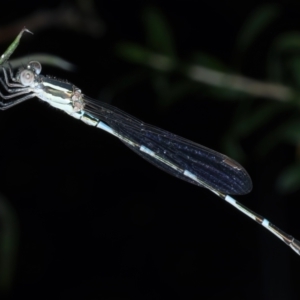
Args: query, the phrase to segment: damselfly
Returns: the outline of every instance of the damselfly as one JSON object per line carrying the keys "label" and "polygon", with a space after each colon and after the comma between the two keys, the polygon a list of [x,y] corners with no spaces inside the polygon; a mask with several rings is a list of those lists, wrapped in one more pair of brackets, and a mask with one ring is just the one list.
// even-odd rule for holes
{"label": "damselfly", "polygon": [[42,66],[38,61],[30,61],[26,67],[19,69],[14,76],[10,66],[6,68],[2,67],[4,79],[0,78],[0,82],[6,92],[5,96],[1,93],[0,109],[5,110],[32,98],[36,97],[65,112],[71,116],[89,125],[102,129],[118,138],[127,146],[145,159],[161,169],[181,179],[209,190],[229,203],[255,221],[266,228],[293,249],[300,256],[300,242],[273,225],[269,221],[241,204],[229,195],[241,195],[250,192],[252,188],[251,178],[242,166],[227,156],[161,129],[147,124],[108,104],[91,99],[82,93],[80,89],[71,83],[46,76],[41,74]]}

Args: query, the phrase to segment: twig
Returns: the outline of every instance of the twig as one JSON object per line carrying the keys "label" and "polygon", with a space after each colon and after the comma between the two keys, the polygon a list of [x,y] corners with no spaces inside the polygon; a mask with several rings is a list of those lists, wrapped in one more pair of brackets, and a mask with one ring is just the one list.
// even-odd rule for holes
{"label": "twig", "polygon": [[234,75],[223,73],[219,71],[212,70],[208,68],[201,66],[191,66],[186,69],[186,75],[193,80],[212,85],[220,87],[227,88],[247,93],[253,96],[260,97],[269,98],[280,101],[288,101],[292,99],[292,89],[283,85],[279,84],[265,83],[239,75]]}
{"label": "twig", "polygon": [[[210,85],[216,86],[220,88],[225,88],[243,92],[256,97],[261,97],[273,99],[279,101],[288,101],[292,99],[293,95],[292,89],[283,85],[279,84],[266,83],[239,75],[229,74],[223,72],[210,69],[206,67],[195,65],[189,65],[183,69],[183,73],[189,78],[195,81]],[[170,58],[164,55],[147,52],[148,56],[147,64],[151,67],[159,70],[168,72],[175,69],[177,67]]]}

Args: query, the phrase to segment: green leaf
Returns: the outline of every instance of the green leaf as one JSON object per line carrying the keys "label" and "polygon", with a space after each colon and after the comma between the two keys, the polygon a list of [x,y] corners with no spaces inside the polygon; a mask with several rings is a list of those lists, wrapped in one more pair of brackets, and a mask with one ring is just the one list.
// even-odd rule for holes
{"label": "green leaf", "polygon": [[144,11],[143,18],[145,24],[147,44],[152,51],[159,53],[164,54],[173,58],[176,56],[175,52],[175,48],[171,28],[168,23],[159,9],[153,7],[149,7]]}
{"label": "green leaf", "polygon": [[21,38],[24,32],[32,33],[29,30],[24,27],[18,35],[5,52],[1,55],[0,60],[0,65],[5,64],[3,63],[9,59],[9,58],[13,53],[18,46]]}
{"label": "green leaf", "polygon": [[288,70],[290,71],[291,79],[292,83],[290,84],[294,84],[298,89],[300,86],[300,56],[298,55],[292,55],[289,59],[287,63]]}
{"label": "green leaf", "polygon": [[225,64],[220,61],[222,60],[220,60],[214,56],[203,52],[195,52],[191,57],[190,62],[191,64],[195,64],[199,65],[216,70],[221,71],[228,71],[228,69],[225,65]]}
{"label": "green leaf", "polygon": [[282,35],[279,36],[276,40],[274,44],[275,49],[279,52],[285,51],[298,50],[300,49],[300,33],[298,32],[289,32],[291,33],[286,33]]}
{"label": "green leaf", "polygon": [[284,140],[293,144],[298,144],[300,140],[300,120],[296,119],[291,121],[283,126],[282,127],[284,128],[280,128],[280,130],[277,135],[278,136],[282,138]]}
{"label": "green leaf", "polygon": [[258,144],[257,149],[259,153],[261,156],[265,155],[274,147],[281,142],[287,142],[297,146],[299,144],[300,138],[300,120],[297,118],[294,119],[291,119],[291,120],[282,124],[275,130],[274,130],[269,134]]}
{"label": "green leaf", "polygon": [[277,189],[282,193],[291,193],[296,191],[299,190],[300,186],[300,164],[299,162],[290,166],[285,170],[282,173],[278,179],[277,184]]}
{"label": "green leaf", "polygon": [[119,43],[115,49],[117,55],[122,58],[132,63],[136,63],[144,65],[149,66],[154,69],[167,72],[171,71],[176,67],[176,62],[168,56],[157,54],[143,47],[136,44],[130,43]]}
{"label": "green leaf", "polygon": [[149,60],[150,53],[148,50],[143,47],[133,43],[125,42],[127,43],[120,43],[116,45],[115,51],[117,55],[126,60],[133,63],[146,64],[147,64],[148,58]]}
{"label": "green leaf", "polygon": [[76,68],[76,66],[66,60],[54,55],[48,54],[38,53],[34,53],[32,54],[20,57],[16,59],[12,59],[11,58],[10,63],[13,68],[19,68],[19,67],[24,65],[24,62],[28,62],[34,60],[39,61],[43,66],[46,65],[52,66],[69,71],[74,71]]}
{"label": "green leaf", "polygon": [[238,138],[228,133],[222,140],[222,149],[224,149],[224,153],[225,153],[230,157],[231,157],[240,162],[244,161],[246,156],[239,142],[238,143]]}
{"label": "green leaf", "polygon": [[117,94],[122,93],[127,90],[134,88],[141,83],[146,80],[149,80],[149,72],[146,71],[148,70],[142,70],[139,68],[132,71],[128,72],[124,75],[119,77],[116,77],[114,81],[107,85],[105,89],[102,89],[101,94],[102,97],[110,99],[111,98],[115,97]]}
{"label": "green leaf", "polygon": [[173,105],[178,101],[185,98],[187,96],[195,93],[201,89],[200,85],[194,83],[187,79],[181,79],[175,82],[172,82],[172,84],[169,84],[168,88],[164,90],[164,92],[160,94],[158,105],[159,105],[161,109],[165,109],[172,105]]}
{"label": "green leaf", "polygon": [[300,32],[290,32],[279,36],[275,41],[271,47],[270,54],[269,52],[267,65],[268,77],[273,81],[282,81],[284,77],[284,69],[289,65],[285,65],[283,54],[288,54],[289,58],[291,54],[299,53],[300,49]]}
{"label": "green leaf", "polygon": [[237,52],[242,53],[250,46],[259,35],[279,14],[280,10],[278,6],[273,4],[266,4],[255,10],[245,22],[243,26],[238,35],[236,46]]}
{"label": "green leaf", "polygon": [[276,115],[282,113],[285,107],[284,105],[276,103],[271,104],[267,103],[269,104],[262,105],[258,108],[253,111],[244,111],[239,114],[238,112],[238,117],[235,123],[236,133],[234,133],[238,136],[243,136],[248,135],[254,131],[260,128]]}
{"label": "green leaf", "polygon": [[240,91],[238,91],[225,87],[219,87],[211,86],[207,86],[206,91],[207,89],[207,94],[213,97],[224,100],[237,100],[237,99],[242,101],[247,99],[248,97],[249,99],[248,95]]}

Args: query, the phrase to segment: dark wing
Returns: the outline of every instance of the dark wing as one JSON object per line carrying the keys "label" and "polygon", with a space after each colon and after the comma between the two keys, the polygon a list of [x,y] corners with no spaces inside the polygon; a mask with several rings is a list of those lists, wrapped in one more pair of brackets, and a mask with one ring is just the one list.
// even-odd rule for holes
{"label": "dark wing", "polygon": [[[116,132],[134,143],[133,145],[123,140],[126,145],[145,159],[161,169],[181,179],[200,186],[215,190],[224,194],[239,195],[249,193],[252,188],[252,182],[250,177],[244,168],[239,164],[225,155],[161,129],[147,124],[108,104],[83,96],[86,103],[85,110],[109,126]],[[161,158],[160,160],[140,150],[141,145],[145,147]],[[187,177],[185,171],[189,172],[196,176],[197,180]]]}

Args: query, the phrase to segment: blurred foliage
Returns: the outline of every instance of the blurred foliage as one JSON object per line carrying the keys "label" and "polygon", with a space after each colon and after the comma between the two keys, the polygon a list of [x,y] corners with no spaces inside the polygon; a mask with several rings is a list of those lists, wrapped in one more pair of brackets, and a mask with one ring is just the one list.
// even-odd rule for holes
{"label": "blurred foliage", "polygon": [[[190,94],[201,91],[203,95],[203,85],[205,85],[205,92],[215,98],[240,100],[232,126],[224,138],[223,145],[229,155],[239,160],[243,160],[245,155],[240,144],[241,139],[250,136],[285,114],[292,114],[288,122],[280,122],[275,129],[262,137],[262,141],[256,145],[257,155],[264,156],[281,142],[289,143],[298,148],[300,127],[298,110],[299,106],[300,68],[300,32],[286,32],[278,35],[270,45],[266,64],[267,76],[265,81],[253,81],[240,75],[233,75],[233,66],[227,66],[217,58],[209,54],[201,52],[192,53],[188,62],[180,61],[176,54],[175,44],[171,28],[161,12],[157,8],[147,7],[144,14],[146,45],[139,45],[132,43],[119,43],[116,47],[116,54],[129,62],[148,68],[148,75],[157,94],[157,104],[163,108],[171,105]],[[273,4],[267,4],[256,9],[245,21],[237,37],[233,55],[235,64],[234,68],[242,65],[245,54],[264,33],[280,16],[280,7]],[[283,193],[293,192],[300,188],[299,156],[295,156],[295,165],[289,166],[279,177],[277,186],[279,191]],[[262,101],[261,97],[268,98],[268,101]],[[274,83],[271,87],[267,81]],[[177,80],[172,79],[177,74]]]}
{"label": "blurred foliage", "polygon": [[236,49],[235,51],[238,57],[242,58],[241,57],[246,50],[254,43],[256,39],[263,31],[269,25],[279,16],[280,10],[278,6],[273,4],[267,4],[263,5],[254,11],[252,15],[245,21],[243,26],[241,29],[236,42]]}
{"label": "blurred foliage", "polygon": [[300,32],[288,32],[290,33],[285,33],[278,36],[271,47],[268,62],[267,70],[269,79],[273,81],[282,82],[286,80],[288,84],[293,85],[297,87],[299,86],[299,64],[300,42]]}
{"label": "blurred foliage", "polygon": [[[295,149],[295,162],[284,170],[278,177],[278,189],[284,193],[297,191],[300,187],[300,153],[299,149],[300,131],[299,108],[300,68],[300,32],[286,32],[278,34],[269,46],[266,64],[260,67],[266,69],[266,78],[263,82],[247,78],[235,72],[241,69],[246,54],[280,15],[280,7],[271,4],[261,6],[252,13],[245,22],[237,36],[233,54],[234,59],[232,65],[226,64],[216,57],[200,50],[190,53],[189,58],[184,61],[181,60],[176,47],[176,41],[170,25],[160,10],[155,7],[146,7],[141,16],[144,24],[145,44],[142,45],[127,41],[118,43],[115,48],[115,54],[127,62],[138,65],[139,69],[136,73],[124,75],[111,90],[116,93],[135,86],[145,79],[152,84],[153,89],[156,93],[157,105],[164,109],[192,94],[206,94],[215,98],[226,100],[239,100],[231,126],[223,140],[223,145],[226,153],[240,161],[246,157],[240,144],[241,140],[252,135],[266,127],[275,120],[285,115],[289,117],[287,121],[277,123],[276,128],[262,136],[256,147],[258,156],[264,157],[279,144],[284,142],[293,145]],[[18,234],[18,228],[14,227],[16,217],[14,213],[4,200],[0,198],[1,214],[1,220],[6,230],[1,233],[0,238],[1,267],[3,271],[0,275],[0,290],[9,289],[12,281],[16,254],[12,249],[16,249]],[[104,28],[95,14],[92,5],[92,1],[78,1],[85,5],[85,13],[78,23],[78,15],[73,12],[72,22],[68,22],[68,26],[87,31],[93,36],[98,36],[94,28]],[[43,55],[35,58],[39,61],[71,70],[73,66],[57,57]],[[17,37],[1,58],[0,65],[6,62],[19,43],[23,31]],[[64,16],[71,11],[63,6],[59,24],[64,24],[68,19]],[[21,64],[23,58],[11,63],[16,65]],[[57,11],[53,10],[52,14],[57,16]],[[267,84],[268,79],[273,85]],[[267,101],[261,98],[268,98]]]}
{"label": "blurred foliage", "polygon": [[[141,68],[134,74],[127,74],[116,82],[111,93],[114,94],[134,86],[144,79],[151,83],[152,87],[156,94],[157,105],[163,110],[192,94],[199,93],[225,100],[238,100],[236,114],[232,121],[232,125],[224,139],[223,145],[229,155],[239,160],[243,160],[245,155],[240,144],[241,139],[253,135],[259,130],[285,114],[293,114],[287,123],[279,123],[278,128],[264,135],[256,148],[258,155],[265,155],[281,142],[289,143],[298,148],[298,118],[300,75],[300,33],[295,31],[278,33],[268,47],[267,61],[265,65],[266,71],[266,79],[261,81],[245,77],[237,73],[245,62],[246,55],[256,43],[280,16],[280,6],[273,4],[264,4],[249,15],[237,35],[233,51],[233,64],[226,64],[216,57],[210,54],[199,50],[189,54],[189,58],[184,61],[180,58],[171,26],[160,9],[152,6],[146,7],[140,16],[144,26],[145,40],[144,45],[126,41],[117,43],[115,49],[116,55],[126,61],[137,65]],[[278,188],[283,192],[289,192],[288,183],[293,182],[292,190],[295,190],[295,182],[299,182],[293,168],[289,167],[284,173],[284,185],[279,178]],[[42,56],[43,62],[62,67],[65,63],[67,69],[71,69],[73,66],[54,57]],[[9,57],[18,44],[24,29],[7,50],[4,57],[0,63],[3,64]],[[89,11],[94,11],[91,5],[94,1],[89,1]],[[269,98],[263,102],[261,98]],[[298,154],[294,159],[298,161]]]}
{"label": "blurred foliage", "polygon": [[147,45],[152,51],[167,55],[171,58],[176,58],[176,52],[175,45],[172,33],[168,23],[161,12],[157,9],[153,7],[148,7],[144,12],[142,18],[144,22],[145,26]]}
{"label": "blurred foliage", "polygon": [[21,38],[24,32],[32,33],[30,31],[25,28],[24,27],[15,39],[11,44],[1,56],[0,61],[0,65],[2,65],[7,61],[18,46]]}

